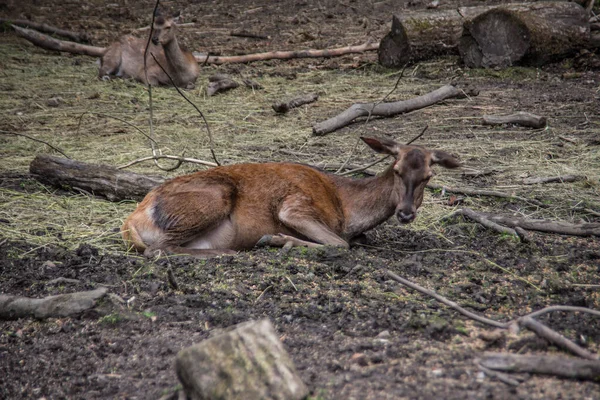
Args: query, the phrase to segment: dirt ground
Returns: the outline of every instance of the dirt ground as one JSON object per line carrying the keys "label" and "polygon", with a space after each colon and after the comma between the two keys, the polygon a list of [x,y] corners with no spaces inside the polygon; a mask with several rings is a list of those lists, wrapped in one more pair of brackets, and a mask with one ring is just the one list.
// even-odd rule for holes
{"label": "dirt ground", "polygon": [[[526,332],[489,342],[480,337],[491,328],[472,322],[433,300],[398,285],[384,273],[388,269],[489,318],[505,321],[552,304],[600,308],[600,238],[534,233],[526,244],[459,218],[445,219],[453,210],[448,194],[429,190],[417,222],[403,227],[393,219],[367,234],[367,243],[348,250],[263,249],[201,261],[185,257],[151,260],[126,252],[117,231],[135,203],[116,203],[41,185],[27,172],[30,159],[49,148],[25,139],[0,134],[0,278],[0,293],[37,297],[107,286],[114,296],[104,298],[95,309],[75,318],[0,321],[0,398],[159,399],[180,390],[173,366],[177,352],[231,325],[252,319],[270,318],[314,399],[600,399],[599,383],[523,375],[519,386],[510,386],[482,373],[475,362],[486,351],[532,354],[561,354],[560,350]],[[599,222],[600,200],[599,76],[595,54],[583,52],[573,58],[541,68],[464,71],[453,56],[410,67],[390,101],[422,94],[460,76],[460,83],[478,86],[481,93],[477,98],[449,102],[392,119],[379,119],[320,138],[310,137],[310,125],[338,113],[354,102],[379,100],[393,88],[399,73],[378,67],[375,52],[329,59],[291,60],[204,67],[196,90],[191,92],[213,126],[218,154],[224,162],[291,160],[325,166],[343,162],[359,134],[389,135],[407,140],[428,123],[431,131],[422,144],[451,151],[466,165],[458,172],[440,171],[433,183],[498,190],[541,201],[545,208],[514,199],[467,197],[461,203],[480,210],[575,222]],[[100,82],[91,58],[41,51],[7,30],[0,37],[0,130],[18,132],[55,143],[79,160],[117,165],[147,154],[146,144],[116,121],[91,116],[80,125],[78,118],[84,111],[125,112],[138,125],[147,120],[144,86],[131,82]],[[380,39],[389,28],[392,12],[426,8],[428,1],[168,1],[170,10],[181,10],[194,27],[180,30],[180,38],[192,50],[229,55],[278,50],[337,47]],[[113,3],[41,0],[0,2],[0,16],[29,19],[91,34],[94,45],[101,46],[148,23],[153,2],[118,0]],[[157,89],[157,120],[165,129],[158,137],[173,154],[185,147],[190,155],[209,159],[207,141],[197,130],[197,115],[184,109],[173,89]],[[555,312],[539,319],[594,353],[600,350],[600,320],[589,315]],[[208,99],[201,94],[209,76],[217,71],[257,80],[266,88],[264,93],[240,90]],[[478,123],[481,113],[503,114],[521,110],[549,117],[550,127],[538,130],[515,127],[488,128]],[[313,89],[322,94],[318,103],[283,118],[269,110],[272,100]],[[575,183],[523,186],[523,177],[565,174],[586,176]],[[268,41],[230,36],[231,30],[245,30],[269,36]],[[350,163],[362,166],[377,157],[367,150],[357,153]],[[61,106],[52,109],[44,102],[60,95]],[[47,283],[58,277],[76,279],[79,283]],[[135,171],[160,174],[150,163]],[[471,3],[441,0],[440,8]],[[168,176],[193,171],[197,166],[186,166]],[[177,290],[168,281],[169,268],[178,284]]]}

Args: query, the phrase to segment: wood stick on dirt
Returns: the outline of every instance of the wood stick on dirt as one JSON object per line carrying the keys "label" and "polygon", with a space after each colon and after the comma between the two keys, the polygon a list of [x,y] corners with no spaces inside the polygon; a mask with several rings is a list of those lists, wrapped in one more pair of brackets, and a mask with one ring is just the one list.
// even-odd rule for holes
{"label": "wood stick on dirt", "polygon": [[273,104],[272,107],[276,113],[286,113],[291,109],[299,107],[303,105],[312,103],[318,100],[318,94],[314,93],[299,96],[287,101],[278,102]]}
{"label": "wood stick on dirt", "polygon": [[243,30],[239,30],[241,31],[232,31],[230,32],[230,36],[256,39],[267,40],[271,38],[267,35],[263,35],[250,32]]}
{"label": "wood stick on dirt", "polygon": [[105,295],[108,289],[103,287],[91,291],[79,292],[50,296],[40,299],[9,295],[0,295],[0,319],[14,319],[30,317],[34,317],[40,319],[55,317],[63,317],[78,314],[95,306],[96,301]]}
{"label": "wood stick on dirt", "polygon": [[48,34],[53,35],[57,35],[68,39],[72,41],[80,43],[85,42],[89,42],[89,36],[85,33],[80,33],[66,30],[62,29],[43,23],[37,23],[32,21],[24,20],[13,20],[2,18],[0,18],[0,24],[10,24],[18,26],[24,28],[29,28],[35,30],[39,32]]}
{"label": "wood stick on dirt", "polygon": [[528,219],[515,215],[510,215],[490,214],[484,213],[487,219],[500,224],[514,228],[520,227],[526,230],[533,230],[542,232],[576,236],[600,236],[600,223],[589,223],[575,224],[563,221]]}
{"label": "wood stick on dirt", "polygon": [[313,134],[319,136],[327,134],[350,124],[357,118],[365,116],[376,116],[389,117],[408,112],[424,108],[450,98],[462,98],[479,95],[477,90],[468,90],[468,93],[451,85],[446,85],[432,92],[412,99],[401,101],[375,104],[373,103],[357,103],[353,105],[345,111],[338,115],[325,121],[318,123],[313,126]]}
{"label": "wood stick on dirt", "polygon": [[527,178],[523,180],[523,184],[528,185],[538,184],[553,183],[563,183],[579,181],[585,178],[583,176],[571,175],[565,175],[563,176],[543,177],[531,178]]}
{"label": "wood stick on dirt", "polygon": [[480,361],[481,365],[492,370],[512,372],[541,374],[552,375],[566,378],[588,380],[598,380],[600,377],[600,361],[596,360],[584,360],[576,358],[560,356],[519,355],[515,354],[486,352]]}
{"label": "wood stick on dirt", "polygon": [[208,96],[212,96],[218,93],[230,90],[238,87],[239,85],[237,82],[228,76],[223,74],[215,74],[209,78],[209,84],[206,90]]}
{"label": "wood stick on dirt", "polygon": [[235,56],[213,56],[195,53],[196,60],[200,63],[213,64],[238,63],[244,63],[269,60],[274,59],[318,58],[336,57],[356,53],[362,53],[369,51],[377,50],[380,43],[372,43],[368,42],[361,45],[319,50],[315,49],[292,51],[276,51]]}
{"label": "wood stick on dirt", "polygon": [[96,57],[100,57],[105,53],[105,48],[81,44],[74,42],[59,40],[31,29],[22,28],[15,25],[11,25],[19,36],[23,37],[37,46],[45,49],[76,54],[81,54]]}
{"label": "wood stick on dirt", "polygon": [[388,270],[384,270],[387,276],[400,283],[412,289],[429,296],[442,303],[452,308],[462,314],[476,321],[498,328],[507,329],[516,324],[523,326],[531,330],[539,336],[582,357],[596,360],[597,356],[587,351],[553,330],[532,319],[532,316],[554,311],[580,311],[588,312],[594,315],[600,314],[598,311],[584,308],[578,308],[574,310],[567,306],[559,306],[549,307],[529,314],[508,322],[500,322],[483,317],[471,312],[433,291],[425,288],[415,283],[401,277]]}
{"label": "wood stick on dirt", "polygon": [[567,350],[580,357],[591,360],[597,360],[598,356],[588,351],[541,323],[528,316],[526,316],[518,319],[518,324],[532,331],[539,337],[544,338],[553,344]]}
{"label": "wood stick on dirt", "polygon": [[514,124],[537,129],[544,128],[547,123],[547,119],[544,117],[525,112],[518,112],[513,114],[504,116],[486,115],[482,117],[484,125],[491,125]]}
{"label": "wood stick on dirt", "polygon": [[530,199],[502,192],[489,190],[483,190],[467,188],[454,188],[436,184],[428,184],[426,187],[432,190],[443,190],[448,192],[467,195],[474,196],[486,196],[503,198],[519,200],[528,203],[533,204],[540,207],[548,207],[543,203],[534,199]]}
{"label": "wood stick on dirt", "polygon": [[488,219],[483,215],[476,212],[471,209],[467,208],[463,208],[455,211],[447,217],[450,218],[456,215],[462,215],[482,225],[487,228],[491,229],[504,234],[508,234],[512,236],[519,237],[517,233],[514,229],[503,226],[493,222]]}
{"label": "wood stick on dirt", "polygon": [[440,295],[413,282],[407,280],[386,269],[385,271],[386,275],[396,281],[414,290],[416,290],[431,297],[444,304],[454,309],[460,313],[476,321],[492,326],[505,329],[507,328],[507,324],[502,322],[496,321],[480,316],[461,307],[457,304]]}

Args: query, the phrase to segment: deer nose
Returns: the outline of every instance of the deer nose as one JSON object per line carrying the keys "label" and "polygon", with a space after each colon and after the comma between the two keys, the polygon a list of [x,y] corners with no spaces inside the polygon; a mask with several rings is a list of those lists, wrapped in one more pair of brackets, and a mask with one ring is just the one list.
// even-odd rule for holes
{"label": "deer nose", "polygon": [[154,37],[152,38],[152,42],[154,45],[158,45],[159,43],[158,37]]}
{"label": "deer nose", "polygon": [[415,218],[416,216],[414,212],[410,211],[401,210],[397,213],[397,217],[400,223],[406,224],[412,222]]}

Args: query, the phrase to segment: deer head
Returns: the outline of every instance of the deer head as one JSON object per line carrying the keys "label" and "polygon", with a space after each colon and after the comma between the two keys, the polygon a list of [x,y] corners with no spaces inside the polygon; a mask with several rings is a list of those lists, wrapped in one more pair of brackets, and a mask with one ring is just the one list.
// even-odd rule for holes
{"label": "deer head", "polygon": [[153,28],[152,43],[155,45],[160,45],[164,46],[171,42],[175,37],[176,25],[182,21],[181,13],[179,12],[172,17],[165,17],[158,13],[155,18]]}
{"label": "deer head", "polygon": [[437,150],[428,150],[419,146],[403,145],[389,139],[385,139],[361,137],[364,142],[377,152],[394,156],[395,161],[392,167],[394,178],[393,192],[392,196],[398,200],[395,213],[400,223],[410,223],[415,219],[417,210],[422,203],[425,186],[433,175],[432,165],[438,164],[446,168],[456,168],[460,166],[459,162],[451,155],[443,151]]}

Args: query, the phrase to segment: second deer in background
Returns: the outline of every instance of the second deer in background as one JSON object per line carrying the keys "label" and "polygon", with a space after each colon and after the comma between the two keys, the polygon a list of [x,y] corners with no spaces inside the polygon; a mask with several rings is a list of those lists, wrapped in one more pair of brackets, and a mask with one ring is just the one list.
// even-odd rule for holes
{"label": "second deer in background", "polygon": [[[124,36],[108,47],[101,59],[101,65],[99,71],[99,77],[103,79],[113,76],[125,78],[132,78],[143,83],[148,83],[153,86],[164,85],[172,85],[169,75],[173,80],[176,86],[184,88],[193,88],[199,73],[199,67],[192,53],[181,47],[176,39],[177,25],[181,18],[179,14],[170,18],[166,18],[161,15],[156,16],[153,27],[153,32],[146,59],[147,69],[147,81],[144,69],[144,55],[147,39],[130,36]],[[168,75],[162,70],[157,61],[167,71]],[[152,56],[156,57],[156,62]]]}

